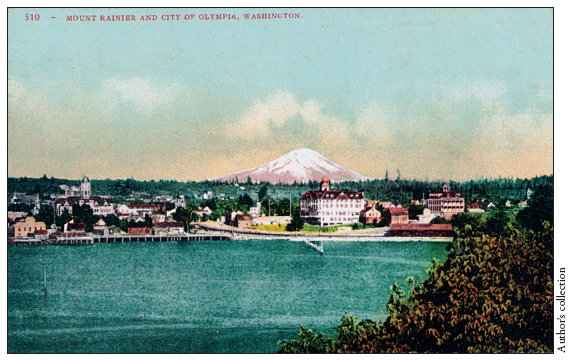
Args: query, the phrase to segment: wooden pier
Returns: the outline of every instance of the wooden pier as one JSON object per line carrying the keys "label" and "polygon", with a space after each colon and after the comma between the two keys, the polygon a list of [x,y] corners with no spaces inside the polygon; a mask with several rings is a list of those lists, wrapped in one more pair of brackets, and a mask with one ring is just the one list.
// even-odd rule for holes
{"label": "wooden pier", "polygon": [[306,239],[304,241],[306,245],[307,245],[312,248],[316,250],[322,255],[324,251],[323,249],[323,245],[318,245],[315,243]]}
{"label": "wooden pier", "polygon": [[69,237],[58,239],[34,240],[28,240],[8,239],[8,245],[76,245],[100,243],[114,243],[137,242],[184,242],[207,241],[230,240],[231,237],[224,235],[212,235],[208,234],[200,235],[182,234],[178,235],[120,235],[80,237]]}

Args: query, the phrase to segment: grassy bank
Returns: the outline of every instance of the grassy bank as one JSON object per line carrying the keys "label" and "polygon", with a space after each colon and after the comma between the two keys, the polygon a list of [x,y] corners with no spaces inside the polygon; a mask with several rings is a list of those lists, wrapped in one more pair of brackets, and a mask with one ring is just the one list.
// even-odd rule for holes
{"label": "grassy bank", "polygon": [[[315,226],[307,224],[304,224],[304,227],[298,232],[317,233],[330,233],[338,231],[341,226],[335,226],[325,227]],[[262,230],[266,231],[279,232],[287,232],[286,227],[288,223],[283,223],[285,224],[280,224],[260,225],[249,227],[249,229]]]}

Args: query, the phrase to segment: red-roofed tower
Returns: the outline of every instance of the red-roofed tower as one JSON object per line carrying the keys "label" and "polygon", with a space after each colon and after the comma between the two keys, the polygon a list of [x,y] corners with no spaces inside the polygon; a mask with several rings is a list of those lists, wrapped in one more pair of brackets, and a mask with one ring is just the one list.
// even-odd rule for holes
{"label": "red-roofed tower", "polygon": [[330,190],[329,180],[327,176],[325,175],[322,180],[321,183],[320,187],[321,191],[326,191]]}

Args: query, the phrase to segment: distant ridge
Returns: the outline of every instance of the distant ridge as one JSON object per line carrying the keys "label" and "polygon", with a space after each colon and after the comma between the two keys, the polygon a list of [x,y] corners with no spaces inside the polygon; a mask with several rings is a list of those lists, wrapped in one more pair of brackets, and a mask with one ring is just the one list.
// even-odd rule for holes
{"label": "distant ridge", "polygon": [[232,181],[238,178],[239,182],[246,182],[249,176],[253,182],[268,182],[275,184],[279,182],[287,184],[291,184],[296,181],[297,182],[320,181],[325,174],[332,182],[351,181],[363,181],[372,180],[372,178],[364,176],[340,166],[326,158],[316,151],[306,148],[301,148],[292,151],[274,161],[265,164],[258,167],[236,173],[220,176],[208,180],[213,181],[221,181],[225,182]]}

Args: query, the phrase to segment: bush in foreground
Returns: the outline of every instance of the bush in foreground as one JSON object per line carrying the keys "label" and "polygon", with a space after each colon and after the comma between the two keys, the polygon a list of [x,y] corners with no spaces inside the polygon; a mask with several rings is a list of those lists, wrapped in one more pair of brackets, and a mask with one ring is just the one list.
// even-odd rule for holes
{"label": "bush in foreground", "polygon": [[384,324],[366,320],[361,322],[348,315],[344,315],[334,337],[314,333],[303,326],[300,330],[299,337],[293,340],[279,342],[279,352],[345,353],[350,352],[406,353],[413,352],[448,353],[496,353],[551,352],[553,340],[553,262],[552,249],[548,246],[553,244],[553,230],[547,222],[541,231],[522,233],[512,229],[508,236],[459,239],[453,241],[448,259],[443,265],[435,261],[428,280],[423,285],[415,286],[411,278],[406,282],[411,286],[409,299],[398,285],[394,283],[387,309],[388,316]]}

